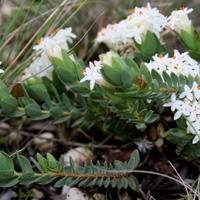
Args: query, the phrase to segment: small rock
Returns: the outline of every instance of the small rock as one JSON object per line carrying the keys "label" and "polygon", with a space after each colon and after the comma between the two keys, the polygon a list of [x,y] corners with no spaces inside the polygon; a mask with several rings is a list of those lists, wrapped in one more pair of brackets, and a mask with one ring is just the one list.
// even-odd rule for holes
{"label": "small rock", "polygon": [[6,190],[6,191],[1,193],[0,195],[0,199],[3,200],[11,200],[12,198],[16,198],[17,197],[17,193],[14,191],[10,189]]}
{"label": "small rock", "polygon": [[44,198],[44,194],[40,191],[34,188],[32,190],[34,194],[33,197],[33,198],[38,200]]}
{"label": "small rock", "polygon": [[37,148],[41,151],[46,151],[52,148],[54,144],[54,143],[51,139],[55,138],[53,137],[55,136],[51,133],[49,132],[46,132],[42,133],[39,137],[35,137],[33,140],[33,144],[34,144],[39,147]]}
{"label": "small rock", "polygon": [[21,136],[18,132],[12,131],[8,136],[7,140],[8,138],[8,144],[11,145],[19,143],[21,141],[22,141],[23,138],[22,135]]}
{"label": "small rock", "polygon": [[0,123],[0,136],[4,136],[8,135],[11,131],[11,127],[6,123]]}
{"label": "small rock", "polygon": [[75,168],[84,162],[85,160],[90,159],[92,158],[93,154],[93,152],[89,149],[81,147],[77,147],[77,148],[72,149],[68,151],[68,152],[63,155],[64,159],[64,161],[67,167],[69,164],[69,159],[71,156],[73,160],[75,165]]}
{"label": "small rock", "polygon": [[66,200],[89,200],[89,197],[78,189],[79,188],[70,188],[70,189],[66,196]]}

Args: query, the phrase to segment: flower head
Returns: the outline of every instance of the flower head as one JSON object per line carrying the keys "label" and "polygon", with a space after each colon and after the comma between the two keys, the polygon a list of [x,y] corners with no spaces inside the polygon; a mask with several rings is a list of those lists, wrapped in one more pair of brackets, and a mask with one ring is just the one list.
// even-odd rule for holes
{"label": "flower head", "polygon": [[198,62],[190,57],[188,54],[188,52],[181,53],[177,50],[174,50],[174,54],[171,58],[167,53],[165,56],[161,55],[156,55],[152,57],[154,59],[148,63],[145,63],[145,65],[149,68],[150,72],[153,68],[154,69],[160,73],[162,76],[163,71],[164,71],[170,75],[172,72],[179,76],[181,74],[187,76],[192,75],[190,76],[195,76],[199,74],[200,72],[200,66]]}
{"label": "flower head", "polygon": [[159,38],[160,38],[160,32],[162,32],[165,25],[166,25],[167,19],[166,17],[159,13],[158,9],[156,8],[151,8],[150,4],[148,2],[147,6],[144,6],[140,8],[136,7],[132,10],[132,14],[128,16],[127,17],[127,18],[115,24],[109,24],[98,33],[96,40],[97,43],[103,42],[110,48],[115,50],[121,47],[122,45],[127,44],[132,44],[134,39],[136,43],[141,44],[143,39],[146,35],[147,31],[151,31],[153,33]]}
{"label": "flower head", "polygon": [[89,67],[86,67],[86,68],[83,72],[84,77],[79,81],[81,82],[90,81],[90,89],[93,90],[95,83],[101,84],[103,82],[103,78],[100,72],[100,70],[102,66],[102,65],[100,61],[94,61],[94,63],[90,62],[89,65]]}
{"label": "flower head", "polygon": [[182,7],[181,6],[180,10],[176,10],[171,13],[171,17],[170,15],[167,20],[167,24],[171,29],[176,31],[180,35],[182,30],[189,32],[191,32],[191,21],[188,17],[188,14],[192,12],[193,10],[194,9],[190,9]]}
{"label": "flower head", "polygon": [[174,116],[174,120],[176,120],[182,116],[186,119],[187,128],[187,132],[190,133],[194,134],[195,136],[193,139],[193,144],[197,143],[200,139],[200,91],[200,86],[196,83],[198,82],[194,82],[191,88],[187,85],[184,85],[183,90],[180,94],[176,95],[175,93],[172,94],[170,99],[168,100],[169,101],[162,106],[167,107],[171,107],[171,110],[175,113]]}
{"label": "flower head", "polygon": [[32,49],[36,51],[42,51],[40,52],[39,52],[39,56],[35,57],[31,64],[30,64],[28,68],[25,69],[24,74],[21,79],[24,80],[33,76],[41,77],[45,76],[52,80],[52,74],[53,68],[50,59],[50,57],[56,57],[60,59],[62,59],[62,49],[68,51],[69,49],[68,43],[72,43],[74,38],[76,38],[76,35],[72,33],[72,29],[71,27],[63,29],[57,30],[52,33],[50,37],[45,37],[38,40],[36,45]]}

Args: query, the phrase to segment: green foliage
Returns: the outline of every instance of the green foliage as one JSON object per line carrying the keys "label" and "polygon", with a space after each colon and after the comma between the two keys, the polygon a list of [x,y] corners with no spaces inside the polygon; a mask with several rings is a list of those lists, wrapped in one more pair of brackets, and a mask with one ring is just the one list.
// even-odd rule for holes
{"label": "green foliage", "polygon": [[2,162],[0,169],[1,176],[0,177],[0,187],[10,187],[16,185],[17,183],[25,185],[36,183],[43,185],[48,184],[56,180],[54,187],[61,187],[65,185],[72,186],[96,186],[100,187],[102,186],[106,188],[111,187],[116,187],[119,189],[126,189],[129,187],[136,191],[140,190],[139,184],[136,178],[132,174],[139,163],[139,154],[136,149],[132,154],[128,162],[122,162],[118,160],[114,160],[114,164],[109,164],[105,161],[102,165],[98,160],[95,165],[91,160],[90,164],[84,163],[84,166],[79,166],[75,169],[74,165],[74,161],[70,158],[70,166],[65,166],[62,156],[58,162],[50,153],[47,153],[46,158],[41,155],[42,154],[37,153],[37,160],[31,158],[33,163],[40,173],[34,172],[31,164],[27,158],[21,155],[17,154],[17,159],[20,165],[22,172],[15,172],[14,168],[14,164],[12,160],[9,155],[4,152],[0,152],[0,158]]}

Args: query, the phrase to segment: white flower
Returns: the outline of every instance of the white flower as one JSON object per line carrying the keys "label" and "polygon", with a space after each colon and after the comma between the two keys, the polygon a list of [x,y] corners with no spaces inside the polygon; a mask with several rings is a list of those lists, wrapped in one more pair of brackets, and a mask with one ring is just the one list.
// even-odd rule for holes
{"label": "white flower", "polygon": [[183,92],[179,95],[179,99],[180,97],[181,99],[185,97],[190,101],[193,101],[193,92],[192,94],[193,88],[191,88],[187,85],[184,85],[184,92]]}
{"label": "white flower", "polygon": [[182,116],[182,115],[186,116],[190,116],[190,115],[192,111],[192,107],[191,109],[190,103],[191,102],[187,101],[186,102],[178,100],[180,103],[176,108],[177,111],[174,116],[174,120],[176,120]]}
{"label": "white flower", "polygon": [[50,61],[48,55],[47,57],[46,53],[42,52],[41,55],[40,55],[34,59],[32,63],[30,64],[28,68],[26,68],[23,75],[22,76],[22,80],[24,80],[32,77],[33,76],[42,77],[44,76],[52,80],[52,75],[53,67]]}
{"label": "white flower", "polygon": [[92,91],[96,82],[99,84],[101,84],[103,82],[103,78],[100,72],[100,70],[102,67],[102,65],[100,61],[94,61],[94,63],[90,62],[89,65],[89,67],[86,67],[86,68],[83,72],[84,77],[79,81],[81,82],[90,81],[90,88]]}
{"label": "white flower", "polygon": [[51,37],[48,37],[42,38],[36,43],[39,43],[32,48],[37,51],[42,49],[43,51],[44,47],[44,45],[45,45],[47,41],[48,44],[49,39],[53,39],[55,43],[59,46],[60,46],[60,48],[67,50],[69,50],[68,43],[72,43],[73,42],[73,38],[76,38],[76,35],[71,32],[72,30],[72,29],[71,27],[64,29],[62,29],[58,30],[56,33],[51,35]]}
{"label": "white flower", "polygon": [[47,55],[49,57],[56,57],[62,59],[62,49],[58,44],[53,38],[47,38],[44,43],[44,48],[43,46],[44,51]]}
{"label": "white flower", "polygon": [[197,82],[194,82],[192,87],[194,96],[195,96],[196,100],[199,100],[200,98],[200,85],[197,84]]}
{"label": "white flower", "polygon": [[181,6],[180,10],[177,10],[172,12],[170,17],[168,17],[167,22],[168,20],[167,24],[171,29],[176,31],[180,35],[182,30],[189,32],[191,32],[191,20],[189,20],[188,15],[190,13],[194,10],[192,9],[190,9],[182,7]]}
{"label": "white flower", "polygon": [[71,27],[67,28],[58,30],[56,34],[51,38],[56,41],[57,44],[63,49],[69,49],[68,44],[69,42],[70,44],[73,43],[73,39],[77,38],[76,37],[76,35],[70,31],[72,31],[72,28]]}
{"label": "white flower", "polygon": [[174,111],[175,111],[176,108],[180,106],[178,105],[180,105],[182,101],[177,101],[177,98],[175,93],[172,93],[171,97],[169,102],[164,104],[163,106],[166,107],[171,107],[171,110]]}
{"label": "white flower", "polygon": [[168,103],[166,103],[162,106],[167,107],[171,107],[171,109],[173,112],[176,111],[174,116],[174,120],[176,120],[182,116],[182,115],[187,116],[189,116],[190,115],[192,111],[192,107],[190,105],[190,101],[184,99],[184,101],[177,99],[176,95],[174,92],[171,96],[170,102]]}
{"label": "white flower", "polygon": [[167,66],[169,63],[169,57],[167,53],[164,57],[162,54],[160,55],[157,54],[151,58],[153,58],[153,61],[148,62],[150,63],[145,63],[145,64],[151,72],[152,69],[154,69],[160,74],[162,74],[163,71],[167,71]]}
{"label": "white flower", "polygon": [[200,113],[200,103],[196,101],[192,102],[191,108],[192,106],[192,111],[189,117],[187,118],[192,122],[193,122],[199,119]]}
{"label": "white flower", "polygon": [[192,143],[194,144],[198,142],[199,142],[200,138],[200,120],[198,120],[194,122],[190,122],[190,124],[187,120],[186,122],[187,126],[187,132],[190,133],[194,134],[195,136],[193,139]]}

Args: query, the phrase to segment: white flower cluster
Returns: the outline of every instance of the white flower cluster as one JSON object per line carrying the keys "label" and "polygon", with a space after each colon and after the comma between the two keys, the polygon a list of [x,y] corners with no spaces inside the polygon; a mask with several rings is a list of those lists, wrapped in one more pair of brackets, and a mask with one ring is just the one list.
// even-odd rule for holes
{"label": "white flower cluster", "polygon": [[190,133],[194,134],[195,136],[193,140],[193,144],[197,143],[200,139],[200,85],[197,84],[197,82],[194,82],[191,88],[187,85],[184,86],[184,91],[178,95],[174,93],[172,93],[171,97],[169,102],[164,104],[164,107],[171,107],[172,112],[175,112],[174,119],[175,121],[183,115],[186,119],[187,127],[187,132]]}
{"label": "white flower cluster", "polygon": [[22,77],[22,80],[24,80],[31,77],[35,75],[38,77],[42,77],[44,76],[52,80],[52,72],[53,68],[51,65],[50,57],[55,57],[62,58],[61,51],[62,49],[66,50],[70,50],[69,49],[68,43],[72,43],[74,38],[76,38],[76,35],[72,33],[72,29],[70,26],[69,28],[61,29],[55,32],[49,37],[41,38],[33,48],[35,51],[39,51],[40,54],[40,55],[35,58],[28,68],[26,68]]}
{"label": "white flower cluster", "polygon": [[167,26],[168,26],[173,30],[174,30],[179,34],[181,34],[182,29],[183,30],[189,32],[191,32],[192,24],[191,20],[188,18],[188,14],[192,12],[193,11],[192,7],[191,9],[183,8],[185,7],[180,7],[180,9],[178,10],[173,11],[169,17],[168,16],[167,22]]}
{"label": "white flower cluster", "polygon": [[151,58],[153,58],[153,61],[148,62],[150,63],[145,63],[149,70],[155,69],[156,71],[162,75],[163,70],[164,71],[170,75],[172,72],[176,74],[176,75],[180,75],[180,74],[184,75],[188,77],[190,75],[195,76],[199,74],[200,74],[200,66],[197,61],[191,58],[188,54],[188,52],[181,53],[177,50],[174,50],[174,55],[171,57],[167,54],[163,56],[164,55],[159,55],[157,54]]}
{"label": "white flower cluster", "polygon": [[85,76],[79,81],[81,82],[90,81],[90,89],[92,90],[94,87],[95,83],[102,84],[103,84],[104,81],[102,76],[100,72],[101,67],[102,69],[102,65],[101,61],[94,61],[94,63],[90,62],[89,65],[89,67],[86,67],[84,71],[81,73]]}
{"label": "white flower cluster", "polygon": [[96,40],[97,43],[104,42],[109,48],[114,49],[118,48],[121,45],[129,43],[133,43],[133,39],[139,44],[141,44],[148,30],[149,31],[153,32],[158,38],[160,38],[160,34],[163,30],[163,29],[167,22],[167,18],[164,15],[160,14],[157,8],[151,8],[150,4],[148,2],[147,6],[141,7],[142,8],[136,7],[130,11],[132,11],[132,14],[130,15],[125,19],[115,24],[111,24],[107,25],[107,27],[102,29],[98,34]]}
{"label": "white flower cluster", "polygon": [[[175,112],[174,119],[175,120],[179,119],[182,115],[186,117],[187,125],[187,132],[197,135],[193,138],[193,143],[199,142],[200,138],[200,86],[195,81],[191,88],[187,85],[184,86],[183,91],[178,95],[172,93],[171,97],[168,102],[164,104],[164,107],[171,107],[172,112]],[[165,56],[161,55],[157,55],[153,56],[153,60],[145,64],[150,71],[154,69],[162,75],[163,70],[169,74],[169,75],[173,72],[178,76],[181,74],[188,77],[190,75],[195,77],[195,76],[200,74],[200,67],[199,63],[190,57],[187,52],[180,54],[178,50],[174,50],[174,54],[171,58],[167,53]]]}

